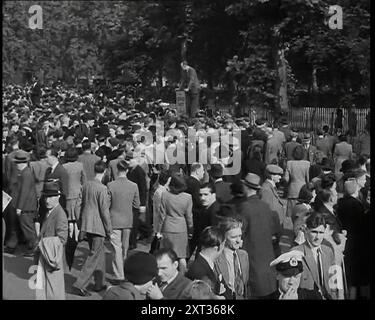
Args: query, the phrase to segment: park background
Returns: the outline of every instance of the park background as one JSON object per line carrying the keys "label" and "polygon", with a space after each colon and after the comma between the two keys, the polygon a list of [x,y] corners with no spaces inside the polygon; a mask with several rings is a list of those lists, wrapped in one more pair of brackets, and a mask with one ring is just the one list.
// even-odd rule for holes
{"label": "park background", "polygon": [[[202,85],[201,106],[222,110],[229,110],[238,115],[247,114],[252,109],[265,118],[274,118],[283,113],[287,113],[294,126],[302,128],[316,127],[324,117],[326,124],[332,124],[334,108],[343,108],[345,117],[347,107],[354,107],[358,120],[358,133],[363,131],[370,102],[370,0],[223,0],[217,1],[52,1],[4,1],[3,9],[3,84],[24,84],[30,82],[32,75],[37,75],[42,84],[50,86],[58,81],[68,86],[93,87],[96,92],[102,91],[115,95],[116,91],[122,90],[136,98],[141,97],[146,100],[159,99],[171,103],[175,102],[175,88],[180,78],[180,60],[185,59],[196,69]],[[35,4],[41,5],[43,17],[43,29],[30,29],[28,23],[30,17],[29,8]],[[330,5],[342,7],[342,29],[331,29],[329,22],[335,12],[330,12]],[[317,108],[312,119],[311,108]],[[347,125],[344,118],[344,131]]]}

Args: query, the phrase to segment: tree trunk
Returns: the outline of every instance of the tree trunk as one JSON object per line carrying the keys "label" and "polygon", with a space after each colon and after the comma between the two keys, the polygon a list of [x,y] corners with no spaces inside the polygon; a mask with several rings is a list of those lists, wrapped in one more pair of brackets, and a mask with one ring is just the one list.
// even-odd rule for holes
{"label": "tree trunk", "polygon": [[312,105],[313,107],[317,107],[318,105],[318,96],[319,92],[317,77],[317,68],[314,64],[312,67],[312,84],[311,82],[312,90]]}
{"label": "tree trunk", "polygon": [[276,67],[277,75],[276,83],[275,87],[276,103],[276,109],[286,113],[289,109],[289,105],[287,87],[287,69],[284,51],[280,43],[279,33],[274,31],[273,42],[273,54]]}
{"label": "tree trunk", "polygon": [[159,68],[158,73],[158,84],[160,90],[163,86],[163,75],[162,68]]}

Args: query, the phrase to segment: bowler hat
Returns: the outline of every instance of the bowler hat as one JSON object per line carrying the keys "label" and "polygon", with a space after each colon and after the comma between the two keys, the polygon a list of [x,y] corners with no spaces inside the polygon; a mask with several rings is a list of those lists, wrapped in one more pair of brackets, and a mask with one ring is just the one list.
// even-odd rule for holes
{"label": "bowler hat", "polygon": [[42,195],[45,197],[50,197],[62,195],[62,194],[59,189],[59,186],[57,180],[59,179],[53,179],[45,181],[43,190],[42,191]]}
{"label": "bowler hat", "polygon": [[133,284],[138,285],[142,285],[147,283],[152,280],[157,276],[158,272],[156,258],[152,254],[144,252],[139,251],[130,255],[124,262],[124,275],[127,280]]}
{"label": "bowler hat", "polygon": [[242,179],[240,180],[244,183],[243,184],[250,188],[257,190],[261,189],[260,188],[260,184],[259,186],[260,181],[260,177],[257,175],[253,173],[248,173],[244,179]]}
{"label": "bowler hat", "polygon": [[17,163],[26,163],[30,160],[30,156],[27,152],[22,150],[18,150],[15,154],[14,158],[14,162]]}

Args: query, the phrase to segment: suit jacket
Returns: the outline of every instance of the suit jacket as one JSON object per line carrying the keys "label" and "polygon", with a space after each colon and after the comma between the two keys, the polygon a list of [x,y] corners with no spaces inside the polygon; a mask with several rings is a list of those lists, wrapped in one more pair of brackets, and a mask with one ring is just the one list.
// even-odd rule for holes
{"label": "suit jacket", "polygon": [[25,167],[22,171],[18,178],[18,191],[14,200],[14,205],[16,209],[20,209],[23,211],[37,211],[37,198],[36,193],[35,182],[34,177],[30,168],[31,167]]}
{"label": "suit jacket", "polygon": [[68,149],[68,144],[65,140],[61,139],[57,140],[56,140],[52,142],[52,147],[58,150],[65,151]]}
{"label": "suit jacket", "polygon": [[[249,278],[249,258],[247,252],[244,250],[240,249],[238,250],[237,251],[237,255],[239,260],[241,273],[241,278],[243,282],[245,291],[244,292],[244,296],[242,297],[238,297],[236,293],[236,298],[245,299],[249,298],[248,297],[247,293],[247,289]],[[224,251],[223,251],[219,257],[215,262],[215,266],[217,271],[223,276],[223,280],[227,287],[229,288],[229,274],[228,265]]]}
{"label": "suit jacket", "polygon": [[144,170],[138,165],[136,167],[129,170],[127,174],[127,178],[138,186],[140,202],[141,207],[142,206],[146,206],[147,198],[147,191],[146,174]]}
{"label": "suit jacket", "polygon": [[264,160],[266,164],[270,164],[274,162],[276,159],[276,163],[278,163],[278,155],[281,154],[282,150],[282,146],[279,140],[275,137],[272,137],[268,139],[266,143],[265,148]]}
{"label": "suit jacket", "polygon": [[133,284],[127,281],[125,281],[125,282],[117,286],[110,286],[105,293],[103,297],[103,300],[145,300],[146,296],[145,295],[141,295],[139,291],[135,288]]}
{"label": "suit jacket", "polygon": [[304,156],[303,160],[306,160],[310,162],[310,164],[314,164],[316,161],[316,156],[317,148],[315,146],[311,145],[310,145],[308,149],[304,149]]}
{"label": "suit jacket", "polygon": [[38,161],[34,161],[30,162],[30,166],[31,170],[33,173],[35,181],[35,186],[36,190],[37,198],[40,198],[44,183],[46,172],[49,166],[45,160],[40,160]]}
{"label": "suit jacket", "polygon": [[[320,293],[316,290],[309,290],[302,288],[297,288],[298,301],[299,300],[322,300],[322,297]],[[276,299],[279,299],[280,297],[280,292],[278,291],[277,290]]]}
{"label": "suit jacket", "polygon": [[266,296],[276,291],[276,276],[269,266],[271,262],[275,257],[272,239],[273,235],[277,234],[280,227],[276,229],[274,221],[274,216],[269,206],[255,195],[236,203],[235,208],[243,220],[244,224],[243,228],[244,232],[243,237],[243,249],[249,254],[249,285],[251,296]]}
{"label": "suit jacket", "polygon": [[87,137],[91,143],[95,141],[95,132],[93,128],[91,126],[90,128],[85,124],[79,124],[77,128],[76,127],[75,135],[77,138],[82,139],[85,137]]}
{"label": "suit jacket", "polygon": [[258,175],[261,179],[261,182],[264,181],[265,177],[265,170],[266,166],[263,161],[259,161],[259,160],[252,158],[254,159],[249,159],[245,161],[245,170],[244,174],[246,175],[248,173],[254,173]]}
{"label": "suit jacket", "polygon": [[279,225],[284,219],[284,205],[279,196],[275,187],[267,180],[262,184],[262,186],[260,190],[260,198],[270,206],[271,210],[277,212],[279,221]]}
{"label": "suit jacket", "polygon": [[68,236],[68,222],[67,217],[65,212],[60,205],[57,205],[51,212],[48,216],[44,218],[43,222],[41,223],[40,234],[41,239],[42,238],[58,236],[61,241],[64,245],[66,243]]}
{"label": "suit jacket", "polygon": [[288,188],[288,198],[298,198],[300,190],[302,186],[309,182],[309,172],[310,162],[303,160],[291,160],[287,161],[287,165],[284,176],[285,180],[289,183]]}
{"label": "suit jacket", "polygon": [[87,152],[85,152],[79,156],[78,161],[82,163],[85,173],[87,180],[92,180],[96,177],[95,176],[94,166],[97,161],[101,160],[100,157],[97,156]]}
{"label": "suit jacket", "polygon": [[92,180],[87,182],[83,187],[82,198],[82,210],[79,223],[81,225],[80,229],[85,232],[94,234],[99,235],[104,237],[112,233],[112,227],[109,210],[108,192],[106,187],[97,180]]}
{"label": "suit jacket", "polygon": [[190,194],[192,196],[193,206],[193,215],[198,215],[200,210],[202,209],[202,205],[201,205],[199,193],[200,191],[200,182],[195,178],[191,176],[187,176],[185,180],[186,182],[187,188],[186,192]]}
{"label": "suit jacket", "polygon": [[47,169],[46,173],[45,180],[52,179],[58,179],[60,191],[61,191],[66,199],[66,195],[67,197],[69,186],[69,177],[67,172],[65,168],[59,163],[56,167],[54,171],[52,173]]}
{"label": "suit jacket", "polygon": [[318,138],[315,144],[317,149],[318,150],[322,151],[327,157],[331,157],[332,153],[332,143],[331,138],[330,140],[327,136],[322,138]]}
{"label": "suit jacket", "polygon": [[215,182],[216,198],[216,200],[220,203],[225,203],[231,200],[232,198],[230,186],[231,186],[231,183],[220,180]]}
{"label": "suit jacket", "polygon": [[46,135],[45,131],[42,129],[43,130],[38,130],[36,136],[36,142],[37,146],[41,146],[50,147],[50,144],[48,140],[48,135],[52,130],[49,128]]}
{"label": "suit jacket", "polygon": [[166,191],[161,194],[160,212],[160,216],[159,225],[157,230],[160,232],[170,232],[174,233],[187,232],[193,228],[192,209],[192,200],[191,195],[184,192],[176,195]]}
{"label": "suit jacket", "polygon": [[191,67],[189,67],[187,71],[183,70],[182,72],[182,76],[180,88],[181,89],[187,88],[191,94],[198,94],[198,93],[200,89],[200,83],[195,69]]}
{"label": "suit jacket", "polygon": [[291,127],[290,129],[289,125],[284,125],[280,127],[279,130],[280,131],[284,133],[285,139],[287,142],[290,141],[291,137]]}
{"label": "suit jacket", "polygon": [[344,141],[336,144],[334,150],[334,154],[335,158],[341,158],[350,159],[352,154],[352,145]]}
{"label": "suit jacket", "polygon": [[109,176],[109,180],[112,181],[116,180],[118,177],[118,171],[117,166],[118,162],[122,159],[117,158],[109,161],[109,170],[108,172]]}
{"label": "suit jacket", "polygon": [[214,294],[219,295],[220,293],[220,282],[219,278],[217,274],[214,270],[212,270],[207,261],[199,254],[198,255],[195,260],[191,265],[186,274],[186,277],[192,280],[201,280],[205,281],[210,285],[212,290]]}
{"label": "suit jacket", "polygon": [[138,187],[135,183],[130,181],[125,177],[119,177],[117,180],[113,181],[108,184],[108,189],[110,205],[109,210],[113,229],[133,228],[133,209],[139,209],[140,204]]}
{"label": "suit jacket", "polygon": [[334,252],[331,248],[323,244],[321,245],[322,255],[322,261],[324,286],[322,289],[319,283],[318,267],[309,244],[305,241],[304,243],[291,249],[293,250],[298,250],[304,253],[303,261],[302,262],[303,266],[303,270],[301,278],[300,287],[305,289],[312,290],[317,287],[324,296],[329,299],[336,299],[336,290],[330,289],[329,280],[333,273],[330,269],[331,266],[335,265]]}
{"label": "suit jacket", "polygon": [[85,184],[86,180],[86,175],[83,166],[84,165],[80,162],[77,161],[73,162],[69,162],[62,165],[65,169],[68,175],[68,189],[66,197],[68,199],[74,199],[80,197],[82,192],[82,186]]}
{"label": "suit jacket", "polygon": [[168,284],[162,292],[164,297],[164,299],[173,300],[189,300],[190,298],[190,292],[192,281],[180,273],[178,273],[178,274],[174,280],[169,284]]}

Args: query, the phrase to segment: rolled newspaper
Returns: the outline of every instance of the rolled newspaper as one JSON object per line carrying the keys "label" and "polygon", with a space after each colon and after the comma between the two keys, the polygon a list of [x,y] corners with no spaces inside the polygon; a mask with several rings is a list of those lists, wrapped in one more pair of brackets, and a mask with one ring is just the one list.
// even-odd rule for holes
{"label": "rolled newspaper", "polygon": [[11,201],[12,199],[12,197],[6,193],[7,192],[2,191],[3,196],[2,207],[2,212],[4,212],[4,211]]}

